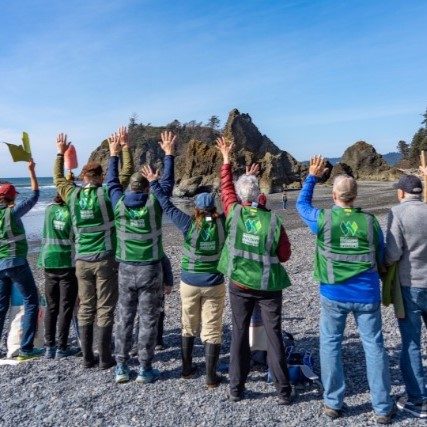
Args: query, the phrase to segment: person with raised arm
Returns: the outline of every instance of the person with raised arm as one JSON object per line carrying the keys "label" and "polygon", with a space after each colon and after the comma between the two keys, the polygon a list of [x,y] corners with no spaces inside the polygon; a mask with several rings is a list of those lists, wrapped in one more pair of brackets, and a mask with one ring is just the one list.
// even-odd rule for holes
{"label": "person with raised arm", "polygon": [[357,183],[353,177],[346,175],[339,175],[335,177],[332,190],[333,205],[331,209],[321,209],[313,207],[312,200],[316,182],[326,173],[324,157],[315,156],[310,159],[308,175],[296,203],[297,210],[301,218],[317,237],[315,255],[314,278],[320,282],[320,360],[324,402],[323,413],[330,418],[335,419],[343,415],[345,383],[342,355],[342,342],[348,314],[354,315],[365,353],[367,375],[376,422],[380,424],[389,424],[396,412],[396,407],[390,395],[391,386],[388,355],[384,346],[381,315],[381,301],[378,270],[384,253],[384,239],[380,226],[374,215],[365,212],[354,206],[357,195]]}
{"label": "person with raised arm", "polygon": [[184,235],[184,246],[181,267],[181,276],[180,289],[182,305],[182,326],[181,347],[182,365],[181,378],[186,379],[191,378],[196,369],[192,362],[192,356],[195,337],[199,335],[205,349],[205,359],[206,381],[208,388],[217,387],[222,379],[216,372],[222,340],[222,325],[225,291],[224,278],[222,273],[218,271],[218,263],[225,239],[224,222],[224,216],[217,213],[214,197],[208,193],[200,193],[195,198],[193,215],[188,215],[176,207],[169,199],[169,195],[164,192],[158,180],[158,172],[153,172],[150,166],[143,166],[142,173],[150,183],[150,190],[158,200],[163,210]]}
{"label": "person with raised arm", "polygon": [[18,357],[19,361],[29,360],[41,356],[45,350],[34,348],[34,342],[39,311],[39,296],[32,272],[27,261],[28,247],[22,217],[30,211],[38,201],[39,195],[39,188],[35,170],[36,165],[33,160],[29,160],[28,165],[32,192],[28,199],[17,202],[15,197],[19,194],[13,185],[5,183],[0,186],[0,337],[1,337],[7,312],[9,308],[12,286],[16,287],[24,299],[24,313],[22,329],[23,329]]}
{"label": "person with raised arm", "polygon": [[[100,164],[93,162],[89,162],[82,168],[81,177],[84,183],[83,187],[77,187],[64,178],[64,154],[69,146],[66,134],[60,133],[57,138],[57,157],[54,169],[54,182],[61,197],[66,203],[70,211],[75,239],[76,274],[78,281],[78,295],[80,302],[78,316],[80,338],[83,356],[83,368],[92,368],[96,363],[93,351],[94,323],[96,318],[98,329],[98,339],[99,365],[100,369],[108,369],[115,364],[111,351],[111,344],[114,319],[114,313],[118,297],[117,264],[114,258],[116,246],[116,235],[114,221],[114,214],[107,188],[103,186],[103,170]],[[120,143],[123,147],[121,184],[126,188],[133,170],[133,164],[127,143],[127,134],[121,127],[120,132]]]}
{"label": "person with raised arm", "polygon": [[[160,377],[160,371],[152,367],[157,334],[157,327],[160,315],[163,292],[171,292],[171,287],[163,288],[163,278],[162,261],[164,254],[162,243],[162,209],[157,199],[149,190],[148,180],[139,172],[134,173],[130,179],[129,191],[124,193],[118,177],[118,159],[121,149],[120,132],[109,137],[110,156],[107,182],[114,213],[117,235],[116,259],[119,263],[119,294],[117,327],[115,341],[116,362],[115,383],[129,382],[130,374],[128,363],[132,342],[132,331],[137,310],[139,315],[138,357],[140,362],[140,367],[136,381],[142,383],[152,383]],[[174,146],[176,137],[170,131],[161,132],[160,146],[165,153],[165,170],[161,185],[166,194],[171,195],[174,183]]]}
{"label": "person with raised arm", "polygon": [[272,374],[279,398],[279,404],[289,405],[294,401],[295,392],[290,383],[282,334],[282,290],[291,285],[288,275],[282,264],[290,258],[291,246],[280,217],[266,209],[259,202],[260,189],[256,176],[259,171],[259,166],[254,164],[233,185],[232,169],[229,157],[234,144],[228,144],[224,137],[217,138],[217,146],[223,157],[223,165],[221,169],[221,197],[226,220],[226,231],[227,237],[217,269],[230,278],[229,293],[232,315],[232,332],[229,370],[230,380],[229,401],[238,402],[244,397],[245,384],[250,368],[249,325],[254,306],[258,303],[268,339],[267,356],[267,363]]}

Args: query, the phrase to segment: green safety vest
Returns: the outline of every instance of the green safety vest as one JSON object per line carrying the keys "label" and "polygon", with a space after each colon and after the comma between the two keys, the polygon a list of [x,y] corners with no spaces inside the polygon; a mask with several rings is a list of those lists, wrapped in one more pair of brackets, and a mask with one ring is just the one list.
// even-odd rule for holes
{"label": "green safety vest", "polygon": [[0,259],[20,257],[26,257],[28,252],[28,244],[26,238],[24,226],[16,222],[12,212],[12,207],[8,207],[0,209]]}
{"label": "green safety vest", "polygon": [[65,268],[73,268],[73,234],[71,217],[68,206],[54,203],[47,206],[45,211],[42,242],[37,264],[37,267],[46,269]]}
{"label": "green safety vest", "polygon": [[205,216],[201,221],[199,230],[196,226],[196,221],[193,221],[186,235],[184,242],[184,248],[181,266],[182,270],[192,273],[218,273],[218,264],[225,239],[225,235],[223,219],[219,217],[214,221],[207,221]]}
{"label": "green safety vest", "polygon": [[126,207],[123,200],[124,196],[117,203],[114,211],[117,237],[117,241],[116,258],[121,261],[134,262],[143,262],[158,261],[162,259],[164,255],[162,243],[162,232],[161,228],[162,222],[162,211],[158,202],[154,196],[150,192],[146,204],[142,207],[134,208]]}
{"label": "green safety vest", "polygon": [[236,203],[231,209],[226,220],[226,231],[228,235],[220,259],[218,270],[230,277],[231,280],[246,287],[258,290],[269,291],[276,291],[281,290],[291,285],[287,272],[281,264],[276,254],[281,233],[282,220],[275,214],[264,210],[251,207],[244,207]]}
{"label": "green safety vest", "polygon": [[101,186],[97,187],[93,187],[79,188],[73,191],[68,202],[72,219],[73,230],[75,237],[75,244],[76,256],[101,254],[108,251],[115,251],[116,247],[116,237],[114,223],[114,215],[108,195],[107,188]]}
{"label": "green safety vest", "polygon": [[363,212],[358,208],[335,208],[331,209],[321,209],[317,222],[318,226],[314,273],[315,279],[323,283],[331,284],[340,283],[370,269],[377,270],[377,261],[379,242],[379,224],[373,215]]}

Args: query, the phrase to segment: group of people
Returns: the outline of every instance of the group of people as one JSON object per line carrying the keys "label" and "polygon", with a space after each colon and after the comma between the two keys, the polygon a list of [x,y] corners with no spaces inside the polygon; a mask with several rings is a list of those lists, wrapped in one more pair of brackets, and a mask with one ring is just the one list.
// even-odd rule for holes
{"label": "group of people", "polygon": [[[106,187],[101,164],[90,162],[81,171],[82,186],[64,176],[64,155],[69,146],[66,134],[58,134],[54,179],[58,194],[46,210],[42,244],[38,266],[44,269],[47,306],[45,320],[46,359],[61,358],[76,353],[68,345],[68,335],[75,305],[78,297],[78,328],[84,368],[109,369],[115,365],[115,383],[130,381],[129,359],[134,347],[140,363],[136,382],[151,383],[161,376],[153,366],[155,348],[162,345],[164,295],[170,293],[173,280],[170,263],[164,253],[162,239],[162,217],[165,213],[183,234],[184,245],[181,264],[180,291],[182,305],[181,378],[190,380],[197,369],[192,360],[194,341],[198,335],[204,345],[207,388],[217,387],[223,379],[217,370],[222,338],[222,322],[226,289],[224,276],[229,278],[229,295],[232,317],[228,400],[237,402],[244,398],[245,385],[250,369],[249,325],[255,305],[259,306],[267,338],[267,361],[281,405],[291,405],[296,393],[290,382],[282,333],[282,291],[292,284],[283,264],[291,257],[291,246],[281,217],[266,208],[266,198],[260,191],[258,180],[259,165],[251,165],[234,184],[231,161],[233,145],[222,136],[215,142],[223,158],[220,174],[223,214],[218,214],[212,194],[202,192],[194,198],[194,212],[190,215],[177,208],[170,199],[174,183],[174,149],[176,137],[170,131],[162,132],[160,146],[165,153],[162,177],[147,164],[135,174],[126,128],[122,127],[108,139],[110,153]],[[365,351],[368,380],[377,424],[389,424],[397,410],[392,398],[388,359],[382,336],[380,274],[397,262],[406,316],[398,320],[402,338],[401,368],[407,395],[397,400],[397,407],[418,417],[427,418],[427,395],[420,352],[421,316],[427,313],[427,285],[424,272],[427,267],[427,232],[420,225],[427,214],[427,205],[421,201],[422,185],[416,176],[404,176],[396,186],[401,204],[390,211],[386,240],[375,217],[354,206],[357,193],[356,180],[342,174],[333,181],[333,209],[317,209],[311,205],[316,181],[323,175],[325,162],[321,155],[310,159],[309,172],[296,204],[299,215],[317,237],[314,276],[320,283],[320,361],[324,395],[324,414],[331,418],[341,417],[343,411],[345,386],[341,349],[347,315],[353,313]],[[24,298],[25,312],[19,361],[41,356],[43,350],[34,348],[33,344],[38,314],[38,293],[27,259],[27,244],[21,218],[36,204],[39,194],[33,161],[29,165],[33,193],[29,200],[15,204],[16,189],[8,183],[0,186],[0,335],[9,305],[12,284],[16,286]],[[95,323],[98,336],[98,358],[93,354]],[[138,324],[137,338],[133,340],[135,317]],[[111,349],[115,322],[114,357]]]}

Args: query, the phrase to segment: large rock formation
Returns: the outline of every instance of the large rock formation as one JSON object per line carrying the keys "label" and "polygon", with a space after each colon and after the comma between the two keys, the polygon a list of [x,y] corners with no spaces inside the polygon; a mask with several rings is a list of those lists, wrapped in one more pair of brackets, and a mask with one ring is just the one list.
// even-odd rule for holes
{"label": "large rock formation", "polygon": [[[307,168],[288,153],[279,149],[267,136],[261,134],[248,114],[242,114],[235,108],[230,113],[224,131],[225,137],[234,142],[235,146],[232,154],[233,174],[236,178],[245,172],[245,167],[255,162],[259,163],[261,167],[260,178],[260,186],[263,193],[281,192],[285,185],[289,188],[299,188],[301,184],[301,176],[305,173]],[[191,129],[177,126],[173,131],[178,134],[176,147],[175,170],[176,185],[174,191],[175,196],[191,196],[203,191],[218,191],[220,187],[220,178],[219,173],[222,162],[222,156],[215,146],[214,141],[217,134],[212,130],[205,132],[206,128],[200,127],[197,136],[201,136],[208,140],[202,140],[198,138],[185,139]],[[135,162],[135,167],[137,171],[142,164],[149,163],[156,168],[161,168],[164,154],[157,143],[160,138],[160,132],[166,128],[150,128],[153,135],[144,138],[144,142],[139,142],[134,129],[129,132],[130,145]],[[89,160],[100,162],[106,169],[108,162],[108,144],[105,140],[91,155]]]}
{"label": "large rock formation", "polygon": [[374,147],[364,141],[359,141],[346,149],[341,159],[341,162],[334,166],[331,175],[331,179],[338,174],[343,172],[352,175],[357,179],[376,180],[393,180],[400,176],[401,173],[395,168],[391,167],[383,158],[381,154],[377,153]]}

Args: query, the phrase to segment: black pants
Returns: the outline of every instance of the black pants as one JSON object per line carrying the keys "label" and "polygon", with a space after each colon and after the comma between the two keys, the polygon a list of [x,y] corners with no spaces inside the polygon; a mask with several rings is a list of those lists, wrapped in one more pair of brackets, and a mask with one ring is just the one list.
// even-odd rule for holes
{"label": "black pants", "polygon": [[56,343],[56,331],[58,328],[58,347],[61,349],[66,349],[68,341],[69,331],[77,296],[78,288],[77,281],[74,268],[65,268],[61,269],[44,269],[45,279],[45,293],[47,305],[46,310],[44,323],[45,327],[45,344],[49,347],[54,347]]}
{"label": "black pants", "polygon": [[232,313],[232,337],[231,341],[229,375],[230,379],[230,393],[235,396],[239,395],[243,392],[245,383],[250,370],[250,361],[251,355],[249,343],[249,324],[256,301],[261,309],[261,314],[267,337],[267,363],[275,380],[275,385],[279,395],[289,395],[291,391],[283,341],[281,325],[282,291],[259,291],[240,287],[230,284],[229,291],[230,302]]}

